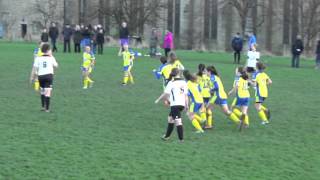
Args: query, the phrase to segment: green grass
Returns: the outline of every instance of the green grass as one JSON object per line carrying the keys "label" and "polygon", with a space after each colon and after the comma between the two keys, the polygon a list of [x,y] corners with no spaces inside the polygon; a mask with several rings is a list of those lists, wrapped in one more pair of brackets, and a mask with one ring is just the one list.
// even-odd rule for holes
{"label": "green grass", "polygon": [[[134,86],[121,87],[120,83],[122,78],[122,62],[114,48],[108,48],[103,56],[97,56],[97,64],[92,78],[96,81],[94,88],[87,90],[81,90],[80,71],[81,55],[57,53],[56,58],[60,65],[56,73],[52,101],[52,113],[48,114],[40,112],[40,100],[38,94],[34,92],[28,82],[29,75],[33,58],[32,54],[35,44],[10,43],[0,42],[0,110],[0,179],[120,179],[242,179],[246,180],[267,179],[275,180],[294,179],[318,179],[320,175],[320,142],[320,115],[319,106],[320,72],[313,69],[314,62],[303,60],[301,69],[290,69],[290,58],[278,57],[263,57],[268,66],[267,72],[274,82],[270,90],[270,96],[266,102],[272,111],[272,123],[267,126],[262,126],[252,103],[249,112],[251,123],[250,129],[239,134],[236,128],[217,108],[213,113],[217,128],[202,135],[195,134],[190,123],[184,115],[185,139],[184,144],[178,143],[176,133],[169,142],[162,142],[159,137],[165,132],[168,110],[163,106],[152,103],[161,93],[161,82],[154,79],[151,70],[159,66],[159,61],[148,58],[139,58],[135,61],[134,74],[136,82]],[[187,51],[177,51],[187,69],[195,71],[198,63],[214,64],[219,70],[226,89],[230,89],[233,81],[235,65],[232,64],[232,55],[220,53],[199,53]]]}

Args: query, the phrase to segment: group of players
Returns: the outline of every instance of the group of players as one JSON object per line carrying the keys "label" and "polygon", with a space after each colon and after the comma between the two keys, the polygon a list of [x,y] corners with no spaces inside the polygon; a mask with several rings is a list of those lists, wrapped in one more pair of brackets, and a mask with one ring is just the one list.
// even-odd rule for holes
{"label": "group of players", "polygon": [[[263,105],[264,101],[268,96],[268,85],[272,83],[271,79],[264,71],[266,67],[262,62],[257,61],[255,68],[241,67],[237,67],[235,73],[235,78],[232,89],[226,93],[223,83],[215,66],[211,65],[206,67],[204,64],[199,64],[197,74],[193,74],[185,68],[174,52],[170,52],[168,57],[163,56],[159,58],[162,64],[158,69],[153,71],[158,79],[162,78],[164,91],[161,95],[155,102],[156,103],[163,100],[166,106],[170,106],[170,112],[168,118],[168,125],[166,133],[162,137],[163,140],[169,140],[175,125],[177,129],[179,140],[183,142],[183,129],[181,112],[186,109],[187,115],[196,130],[196,133],[204,133],[204,129],[212,129],[215,124],[213,116],[214,105],[220,106],[224,114],[238,126],[240,130],[249,127],[249,122],[248,109],[250,98],[249,86],[255,90],[255,107],[261,120],[263,125],[268,124],[270,117],[270,110]],[[34,84],[35,90],[40,89],[42,110],[48,112],[49,108],[54,69],[58,67],[58,64],[52,55],[49,44],[42,44],[34,52],[34,61],[30,79]],[[94,82],[90,77],[95,64],[95,58],[89,45],[84,48],[82,67],[81,65],[83,80],[83,89],[91,87]],[[133,84],[134,82],[131,70],[133,66],[134,55],[130,52],[127,43],[120,48],[118,55],[123,57],[123,66],[124,76],[122,85],[127,85],[128,81]],[[234,93],[236,96],[232,103],[231,108],[229,108],[227,101],[229,95]]]}
{"label": "group of players", "polygon": [[[160,60],[162,64],[158,70],[153,70],[158,79],[163,78],[164,90],[160,97],[155,100],[155,104],[163,99],[165,105],[170,106],[170,112],[168,118],[168,124],[166,133],[161,138],[168,141],[174,128],[176,125],[179,140],[183,142],[183,128],[181,112],[185,110],[189,118],[197,133],[204,133],[204,129],[212,129],[215,124],[213,118],[213,113],[214,105],[220,106],[224,114],[238,126],[240,131],[244,128],[249,128],[249,122],[248,109],[250,98],[249,86],[253,88],[255,92],[255,106],[263,125],[269,124],[270,110],[263,105],[264,102],[268,96],[268,85],[272,83],[271,79],[264,71],[266,67],[262,62],[257,61],[256,66],[252,72],[251,67],[248,73],[247,67],[236,67],[235,78],[232,89],[227,94],[225,90],[221,79],[215,66],[211,65],[206,67],[204,64],[198,64],[198,74],[193,74],[189,71],[184,69],[184,67],[174,52],[169,53],[168,63],[166,57],[161,57]],[[228,95],[235,94],[235,98],[230,109],[227,103]]]}

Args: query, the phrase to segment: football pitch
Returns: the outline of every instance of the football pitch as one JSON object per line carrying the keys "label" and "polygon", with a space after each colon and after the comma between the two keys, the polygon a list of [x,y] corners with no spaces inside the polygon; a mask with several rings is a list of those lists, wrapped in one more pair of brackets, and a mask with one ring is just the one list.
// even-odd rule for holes
{"label": "football pitch", "polygon": [[[53,95],[51,103],[51,113],[40,112],[40,98],[28,82],[33,59],[33,49],[38,45],[25,43],[10,43],[0,42],[0,149],[0,179],[8,180],[23,179],[171,179],[234,179],[253,180],[268,179],[273,180],[296,179],[315,180],[320,178],[320,71],[313,70],[314,60],[302,60],[300,69],[290,69],[290,59],[283,57],[263,57],[262,61],[268,66],[266,71],[273,80],[266,104],[271,110],[272,115],[271,124],[262,126],[253,105],[253,98],[249,108],[250,128],[240,132],[222,113],[217,107],[214,111],[215,129],[207,131],[203,134],[195,134],[192,125],[185,115],[183,116],[185,135],[185,143],[179,143],[175,131],[169,142],[163,142],[160,138],[166,129],[168,109],[161,104],[155,105],[154,101],[162,92],[162,82],[154,78],[151,70],[160,66],[159,60],[148,57],[136,58],[133,69],[136,85],[121,86],[122,76],[122,59],[118,57],[116,48],[106,48],[104,56],[96,55],[97,62],[93,74],[94,88],[82,90],[80,66],[83,54],[62,54],[60,45],[59,53],[54,54],[60,66],[55,75]],[[186,68],[196,73],[198,63],[213,64],[217,67],[227,92],[232,86],[235,66],[231,54],[221,53],[201,53],[181,50],[176,52]],[[230,96],[229,103],[234,98]]]}

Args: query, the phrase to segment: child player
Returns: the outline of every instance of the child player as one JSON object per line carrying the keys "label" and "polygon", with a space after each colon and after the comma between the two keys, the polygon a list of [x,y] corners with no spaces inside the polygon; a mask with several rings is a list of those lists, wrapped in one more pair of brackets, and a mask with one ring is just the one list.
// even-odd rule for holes
{"label": "child player", "polygon": [[160,58],[161,66],[156,70],[155,68],[153,71],[156,78],[159,79],[162,77],[163,81],[163,88],[165,88],[165,87],[169,81],[169,79],[172,68],[171,64],[167,63],[167,57],[163,56],[161,56]]}
{"label": "child player", "polygon": [[268,96],[268,85],[272,84],[272,80],[271,79],[264,71],[266,67],[263,63],[259,62],[258,62],[256,66],[257,67],[257,71],[253,78],[253,83],[254,81],[256,87],[255,97],[256,95],[255,103],[255,107],[258,112],[258,114],[262,121],[263,126],[264,125],[269,123],[270,115],[270,110],[263,105],[264,102]]}
{"label": "child player", "polygon": [[95,62],[95,58],[91,50],[90,46],[85,46],[84,52],[83,55],[82,73],[83,79],[83,89],[87,89],[88,87],[92,87],[92,86],[94,82],[90,77],[91,73],[92,73]]}
{"label": "child player", "polygon": [[212,112],[210,108],[206,108],[208,107],[211,96],[210,91],[210,79],[207,75],[206,72],[206,68],[204,64],[199,64],[198,67],[198,71],[197,76],[198,82],[200,86],[201,94],[202,94],[205,106],[206,115],[207,123],[205,127],[205,129],[211,129],[213,126]]}
{"label": "child player", "polygon": [[201,124],[206,121],[206,115],[203,98],[201,94],[199,83],[198,85],[197,82],[196,76],[192,75],[188,70],[185,70],[183,73],[184,76],[186,81],[187,81],[188,93],[189,98],[191,101],[191,103],[189,107],[189,111],[187,114],[192,123],[196,130],[196,133],[204,133],[203,128],[202,130]]}
{"label": "child player", "polygon": [[212,94],[214,94],[214,96],[210,99],[210,103],[209,108],[213,109],[213,104],[219,105],[222,109],[225,114],[234,122],[237,124],[240,124],[240,120],[237,116],[237,115],[230,111],[227,104],[227,95],[225,92],[224,87],[216,69],[214,66],[209,66],[205,69],[207,69],[207,74],[210,78],[210,86]]}
{"label": "child player", "polygon": [[188,99],[187,92],[188,94],[187,84],[184,79],[180,77],[180,72],[177,68],[173,68],[170,76],[173,78],[168,84],[165,89],[163,93],[155,102],[156,103],[157,103],[161,100],[165,100],[169,98],[170,104],[170,112],[168,118],[168,124],[166,134],[161,138],[165,141],[169,140],[169,139],[174,128],[174,124],[177,128],[178,137],[181,143],[182,141],[183,143],[183,126],[181,113],[184,109],[188,107]]}
{"label": "child player", "polygon": [[[42,56],[43,54],[41,50],[41,48],[43,44],[41,41],[39,44],[39,47],[35,48],[34,51],[34,62],[36,58]],[[31,77],[29,78],[32,79],[33,82],[30,82],[34,84],[33,85],[35,91],[39,91],[40,87],[39,81],[37,77]],[[34,76],[37,74],[33,72],[36,70],[34,69],[36,68],[32,67],[31,76],[34,75]]]}
{"label": "child player", "polygon": [[118,55],[121,56],[122,54],[123,58],[123,66],[124,76],[122,85],[126,86],[129,80],[132,84],[134,84],[134,80],[132,75],[131,70],[133,66],[133,63],[134,57],[129,51],[129,49],[128,44],[124,44],[121,52],[120,50]]}

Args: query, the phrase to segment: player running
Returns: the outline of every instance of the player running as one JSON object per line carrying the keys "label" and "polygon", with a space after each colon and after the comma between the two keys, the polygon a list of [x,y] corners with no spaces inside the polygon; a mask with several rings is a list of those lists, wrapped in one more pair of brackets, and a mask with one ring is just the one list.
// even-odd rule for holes
{"label": "player running", "polygon": [[212,112],[210,108],[208,108],[209,102],[211,97],[210,90],[210,79],[207,75],[206,70],[206,68],[204,64],[199,64],[198,67],[198,71],[197,75],[198,83],[200,86],[201,94],[202,94],[205,106],[206,117],[207,121],[206,126],[203,128],[208,129],[212,129],[213,127],[213,123]]}
{"label": "player running", "polygon": [[268,85],[272,84],[272,80],[271,79],[264,71],[266,68],[266,67],[262,62],[258,62],[256,66],[257,68],[257,73],[254,75],[253,80],[254,84],[255,82],[255,90],[256,88],[255,95],[256,99],[255,100],[255,107],[258,112],[258,114],[262,121],[262,125],[268,124],[270,119],[270,111],[267,107],[263,105],[264,101],[267,99],[268,95]]}
{"label": "player running", "polygon": [[169,140],[169,139],[174,128],[174,124],[177,128],[178,137],[181,143],[182,141],[183,143],[183,125],[182,120],[181,113],[184,109],[188,107],[188,99],[187,92],[188,94],[187,84],[183,78],[181,78],[179,71],[177,68],[173,68],[171,74],[173,78],[168,84],[165,89],[163,94],[154,102],[157,103],[161,100],[165,100],[169,98],[170,104],[170,112],[168,118],[168,123],[167,130],[165,135],[163,135],[162,139],[166,141]]}
{"label": "player running", "polygon": [[57,63],[55,58],[53,57],[50,49],[50,45],[46,44],[43,44],[41,48],[43,55],[36,58],[34,62],[34,72],[36,76],[37,76],[39,80],[40,86],[41,101],[42,111],[49,112],[50,112],[49,108],[50,104],[50,99],[52,90],[53,80],[54,69],[58,67],[58,63]]}
{"label": "player running", "polygon": [[167,63],[167,57],[163,56],[161,56],[160,59],[161,65],[158,69],[154,69],[153,71],[156,78],[159,79],[162,77],[163,81],[163,87],[164,89],[167,84],[168,84],[170,75],[172,69],[172,65],[169,63]]}
{"label": "player running", "polygon": [[94,55],[91,50],[90,46],[85,46],[83,56],[82,72],[83,80],[83,89],[88,89],[88,87],[92,87],[94,82],[90,77],[91,74],[93,70],[95,62],[95,58]]}
{"label": "player running", "polygon": [[222,109],[222,110],[234,123],[239,124],[240,124],[240,119],[234,113],[229,110],[227,103],[227,95],[225,92],[224,87],[216,69],[214,66],[209,66],[205,69],[207,69],[207,74],[210,78],[210,86],[211,92],[213,95],[213,96],[210,100],[209,108],[213,109],[213,104],[219,105]]}

